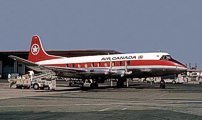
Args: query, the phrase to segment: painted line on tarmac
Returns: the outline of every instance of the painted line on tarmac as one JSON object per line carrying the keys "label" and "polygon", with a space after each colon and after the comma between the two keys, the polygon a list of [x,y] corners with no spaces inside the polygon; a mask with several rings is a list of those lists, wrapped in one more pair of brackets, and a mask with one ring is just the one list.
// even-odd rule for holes
{"label": "painted line on tarmac", "polygon": [[[111,105],[118,105],[116,106],[109,107],[104,109],[98,110],[99,112],[106,111],[119,106],[122,105],[133,105],[138,103],[113,103],[111,104],[76,104],[74,105],[85,106],[101,106],[108,105],[106,106]],[[123,108],[120,110],[125,110],[129,108]]]}
{"label": "painted line on tarmac", "polygon": [[109,110],[114,107],[109,107],[111,108],[107,108],[100,110],[98,111],[100,112]]}
{"label": "painted line on tarmac", "polygon": [[120,110],[125,110],[129,108],[124,108]]}
{"label": "painted line on tarmac", "polygon": [[116,105],[118,106],[114,106],[107,108],[99,110],[98,111],[100,112],[110,110],[110,109],[120,107],[122,105]]}
{"label": "painted line on tarmac", "polygon": [[176,102],[167,102],[168,104],[179,103],[202,103],[202,101],[180,101]]}
{"label": "painted line on tarmac", "polygon": [[4,108],[15,107],[25,107],[25,105],[17,105],[15,106],[0,106],[0,108]]}
{"label": "painted line on tarmac", "polygon": [[76,105],[85,106],[98,105],[98,106],[101,105],[133,105],[138,103],[110,103],[112,104],[108,103],[110,104],[74,104]]}
{"label": "painted line on tarmac", "polygon": [[4,108],[13,107],[58,107],[69,106],[67,105],[12,105],[8,106],[0,106],[0,108]]}

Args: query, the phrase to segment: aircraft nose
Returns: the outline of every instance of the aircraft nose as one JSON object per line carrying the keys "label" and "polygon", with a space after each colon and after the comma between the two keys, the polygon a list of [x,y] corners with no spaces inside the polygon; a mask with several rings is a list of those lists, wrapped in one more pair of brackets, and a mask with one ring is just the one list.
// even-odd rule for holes
{"label": "aircraft nose", "polygon": [[179,70],[183,72],[186,72],[187,70],[187,68],[185,67],[178,67]]}
{"label": "aircraft nose", "polygon": [[174,63],[177,69],[177,71],[182,72],[186,72],[187,71],[187,67],[181,63],[177,61],[177,62]]}
{"label": "aircraft nose", "polygon": [[176,65],[177,71],[180,71],[178,72],[182,73],[187,71],[187,67],[183,65],[178,65],[177,67]]}
{"label": "aircraft nose", "polygon": [[175,60],[174,62],[175,66],[183,69],[187,69],[187,67],[183,64]]}

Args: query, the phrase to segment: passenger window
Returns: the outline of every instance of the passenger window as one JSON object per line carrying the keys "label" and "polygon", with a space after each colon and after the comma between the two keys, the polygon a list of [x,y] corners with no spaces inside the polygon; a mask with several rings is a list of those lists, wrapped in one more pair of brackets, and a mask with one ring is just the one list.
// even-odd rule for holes
{"label": "passenger window", "polygon": [[130,61],[127,61],[127,65],[130,65]]}
{"label": "passenger window", "polygon": [[73,69],[75,67],[73,63],[72,65]]}
{"label": "passenger window", "polygon": [[89,67],[88,66],[87,62],[86,64],[85,62],[85,68]]}
{"label": "passenger window", "polygon": [[105,67],[107,67],[107,63],[108,62],[104,63]]}
{"label": "passenger window", "polygon": [[66,67],[69,67],[69,64],[66,64]]}
{"label": "passenger window", "polygon": [[123,65],[121,60],[119,63],[120,67],[121,66]]}
{"label": "passenger window", "polygon": [[91,63],[91,67],[94,67],[94,63]]}
{"label": "passenger window", "polygon": [[78,68],[82,67],[80,66],[82,65],[78,64]]}
{"label": "passenger window", "polygon": [[116,65],[114,64],[116,63],[112,62],[112,67]]}
{"label": "passenger window", "polygon": [[97,63],[97,66],[100,67],[100,63]]}

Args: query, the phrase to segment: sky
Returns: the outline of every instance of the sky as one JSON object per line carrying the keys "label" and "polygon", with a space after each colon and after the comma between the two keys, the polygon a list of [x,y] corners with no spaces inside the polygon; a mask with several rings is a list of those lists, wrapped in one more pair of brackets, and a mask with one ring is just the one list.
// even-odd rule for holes
{"label": "sky", "polygon": [[125,53],[133,53],[156,52],[161,51],[170,53],[172,57],[185,64],[188,63],[197,63],[199,69],[202,69],[202,8],[202,0],[0,0],[0,51],[26,50],[30,49],[31,40],[33,35],[39,35],[42,41],[43,46],[45,50],[66,50],[89,49],[113,49]]}

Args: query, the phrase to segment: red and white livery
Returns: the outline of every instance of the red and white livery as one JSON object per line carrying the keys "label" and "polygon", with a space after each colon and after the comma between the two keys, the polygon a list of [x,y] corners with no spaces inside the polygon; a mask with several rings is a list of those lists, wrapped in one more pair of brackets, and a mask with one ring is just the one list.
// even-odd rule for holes
{"label": "red and white livery", "polygon": [[87,79],[91,79],[95,82],[91,83],[95,86],[101,82],[103,83],[106,79],[111,78],[118,79],[117,86],[123,86],[123,82],[128,78],[156,77],[177,74],[184,72],[187,70],[186,66],[175,60],[169,54],[164,52],[146,53],[134,53],[124,54],[102,55],[89,56],[75,57],[65,57],[49,55],[45,52],[42,46],[39,36],[34,35],[32,39],[28,60],[23,59],[12,55],[9,57],[22,62],[31,68],[37,71],[50,70],[56,73],[56,75],[63,77],[73,78],[77,78],[83,80]]}

